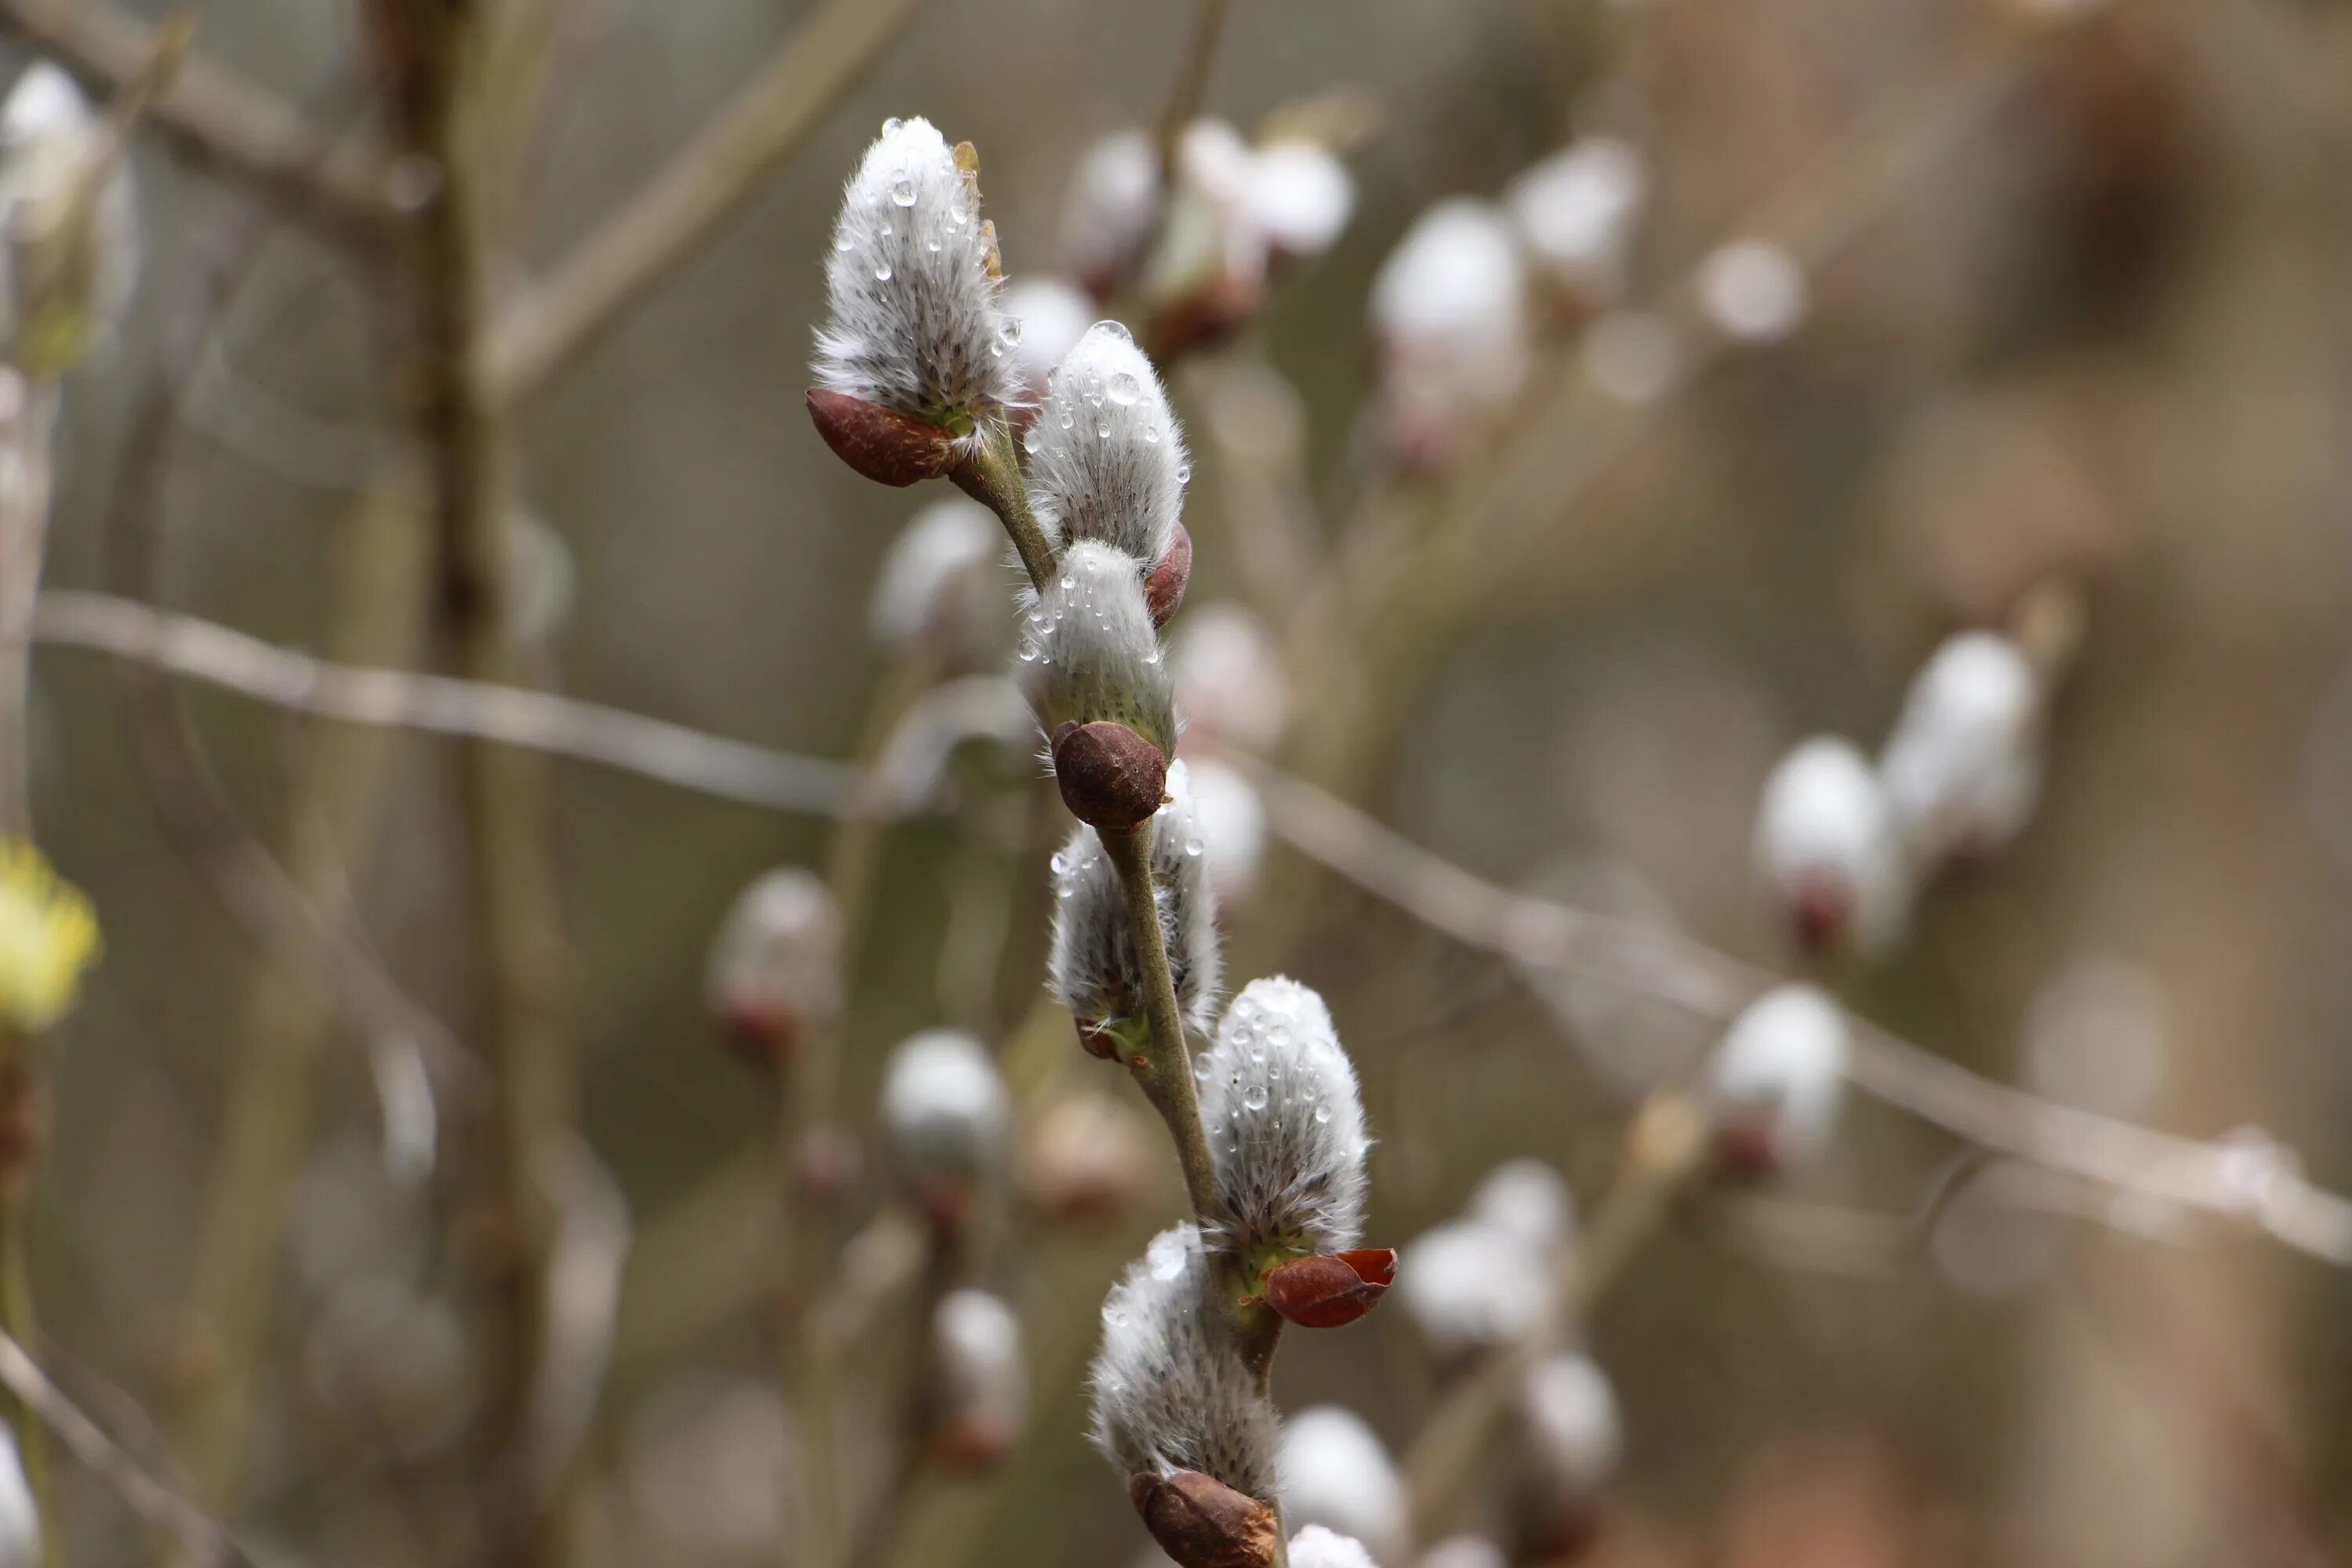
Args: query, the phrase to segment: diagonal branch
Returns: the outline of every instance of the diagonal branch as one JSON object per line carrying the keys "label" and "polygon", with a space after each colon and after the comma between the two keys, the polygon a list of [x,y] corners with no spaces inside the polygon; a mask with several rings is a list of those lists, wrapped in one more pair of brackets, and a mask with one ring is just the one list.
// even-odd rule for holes
{"label": "diagonal branch", "polygon": [[254,1559],[223,1525],[149,1473],[63,1393],[15,1339],[0,1333],[0,1382],[81,1462],[147,1523],[175,1538],[195,1562],[212,1568],[253,1568]]}
{"label": "diagonal branch", "polygon": [[481,374],[488,399],[499,406],[520,401],[580,353],[661,277],[692,255],[804,138],[895,34],[920,0],[827,0],[775,50],[756,76],[693,142],[562,259],[544,280],[522,292],[492,326]]}
{"label": "diagonal branch", "polygon": [[[1857,1016],[1849,1077],[1857,1088],[1969,1142],[2074,1177],[2116,1196],[2257,1229],[2286,1246],[2337,1265],[2352,1265],[2352,1200],[2310,1184],[2284,1161],[2247,1148],[2176,1136],[2043,1100],[1975,1074]],[[1527,965],[1604,977],[1708,1017],[1726,1021],[1778,978],[1680,935],[1643,928],[1496,886],[1419,847],[1328,793],[1265,767],[1254,768],[1275,832],[1308,858],[1455,941]]]}
{"label": "diagonal branch", "polygon": [[520,747],[593,763],[740,803],[785,811],[830,816],[845,802],[855,770],[842,763],[764,748],[598,704],[517,687],[329,663],[199,618],[159,611],[131,599],[101,594],[54,590],[40,598],[32,630],[36,642],[101,651],[302,712],[352,724],[406,728]]}
{"label": "diagonal branch", "polygon": [[[319,156],[320,135],[299,112],[259,86],[220,66],[190,58],[146,111],[143,121],[199,159],[281,196],[289,209],[315,218],[341,237],[375,244],[388,238],[396,222],[383,163],[372,153],[347,147]],[[104,0],[0,0],[0,31],[46,53],[110,96],[142,74],[162,32]]]}

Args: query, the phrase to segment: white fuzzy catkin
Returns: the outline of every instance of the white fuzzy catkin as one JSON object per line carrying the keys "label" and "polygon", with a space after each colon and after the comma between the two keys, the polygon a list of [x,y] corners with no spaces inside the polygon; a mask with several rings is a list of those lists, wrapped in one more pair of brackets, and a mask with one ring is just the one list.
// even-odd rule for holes
{"label": "white fuzzy catkin", "polygon": [[[1132,942],[1118,874],[1093,828],[1081,824],[1051,862],[1056,893],[1048,968],[1050,988],[1077,1021],[1090,1026],[1141,1014],[1146,1005],[1145,979]],[[1180,1009],[1192,1028],[1205,1033],[1213,1024],[1222,966],[1206,839],[1197,813],[1189,765],[1179,760],[1168,769],[1166,801],[1153,817],[1151,862],[1166,949]]]}
{"label": "white fuzzy catkin", "polygon": [[974,181],[957,166],[953,151],[929,121],[889,121],[848,184],[826,267],[830,318],[817,334],[816,376],[824,387],[950,426],[985,417],[1017,395],[1016,364],[1001,310]]}
{"label": "white fuzzy catkin", "polygon": [[1160,185],[1158,158],[1150,138],[1140,131],[1128,131],[1102,139],[1089,147],[1075,170],[1066,200],[1060,247],[1064,268],[1101,298],[1139,262],[1156,218]]}
{"label": "white fuzzy catkin", "polygon": [[1155,369],[1122,324],[1103,321],[1092,326],[1054,370],[1043,407],[1024,439],[1031,496],[1039,525],[1057,546],[1088,539],[1113,545],[1147,571],[1166,554],[1181,518],[1188,467],[1181,431]]}
{"label": "white fuzzy catkin", "polygon": [[1376,275],[1370,297],[1371,321],[1383,351],[1383,392],[1391,441],[1408,456],[1442,458],[1465,444],[1469,432],[1517,395],[1528,372],[1529,323],[1524,268],[1512,227],[1501,211],[1486,203],[1458,197],[1437,204],[1415,222]]}
{"label": "white fuzzy catkin", "polygon": [[1562,1177],[1550,1165],[1534,1158],[1518,1158],[1499,1164],[1480,1180],[1465,1206],[1465,1218],[1506,1230],[1538,1255],[1554,1255],[1572,1245],[1578,1226],[1574,1195]]}
{"label": "white fuzzy catkin", "polygon": [[1507,186],[1503,200],[1528,249],[1542,266],[1569,283],[1612,293],[1621,283],[1633,229],[1648,190],[1648,177],[1640,153],[1630,143],[1615,137],[1598,135],[1583,138],[1526,170]]}
{"label": "white fuzzy catkin", "polygon": [[1122,1473],[1166,1476],[1180,1468],[1201,1472],[1263,1501],[1274,1501],[1277,1462],[1276,1415],[1241,1354],[1218,1297],[1211,1261],[1194,1226],[1184,1224],[1160,1234],[1108,1294],[1102,1310],[1102,1337],[1091,1370],[1092,1441]]}
{"label": "white fuzzy catkin", "polygon": [[1547,1489],[1564,1500],[1587,1495],[1614,1470],[1623,1449],[1623,1433],[1619,1404],[1607,1374],[1585,1354],[1571,1352],[1550,1356],[1528,1370],[1521,1387],[1520,1408],[1530,1439],[1528,1454]]}
{"label": "white fuzzy catkin", "polygon": [[1255,889],[1269,831],[1265,807],[1254,784],[1236,768],[1205,758],[1189,764],[1190,784],[1193,808],[1205,841],[1210,879],[1223,909],[1246,901]]}
{"label": "white fuzzy catkin", "polygon": [[1464,1219],[1435,1226],[1403,1247],[1400,1258],[1393,1294],[1440,1361],[1454,1361],[1527,1338],[1545,1322],[1552,1308],[1552,1269],[1544,1256],[1528,1246],[1521,1237],[1489,1223]]}
{"label": "white fuzzy catkin", "polygon": [[1214,1163],[1218,1244],[1248,1258],[1273,1254],[1329,1254],[1352,1248],[1360,1237],[1366,1186],[1365,1163],[1370,1145],[1355,1075],[1322,998],[1310,988],[1285,977],[1251,981],[1226,1009],[1213,1047],[1195,1058],[1201,1111]]}
{"label": "white fuzzy catkin", "polygon": [[1380,1568],[1376,1559],[1365,1544],[1350,1536],[1311,1523],[1290,1539],[1288,1552],[1289,1568]]}
{"label": "white fuzzy catkin", "polygon": [[39,1515],[23,1466],[14,1427],[0,1422],[0,1568],[36,1568],[42,1557]]}
{"label": "white fuzzy catkin", "polygon": [[2034,731],[2040,696],[2038,678],[2022,650],[2008,637],[1979,630],[1949,637],[1916,675],[1880,760],[1880,773],[1892,805],[1917,858],[1926,863],[1956,853],[1986,853],[2007,843],[2025,825],[2039,792],[2040,759]]}
{"label": "white fuzzy catkin", "polygon": [[1709,319],[1728,337],[1746,342],[1765,343],[1786,338],[1801,324],[1808,304],[1808,288],[1804,274],[1793,257],[1779,246],[1756,238],[1729,242],[1708,256],[1699,267],[1697,286],[1699,300]]}
{"label": "white fuzzy catkin", "polygon": [[1850,1044],[1847,1019],[1833,999],[1815,985],[1792,983],[1776,987],[1748,1006],[1732,1023],[1710,1068],[1705,1098],[1718,1126],[1747,1131],[1760,1136],[1773,1163],[1784,1167],[1815,1160],[1827,1147],[1842,1097]]}
{"label": "white fuzzy catkin", "polygon": [[1381,1557],[1393,1558],[1406,1547],[1410,1538],[1402,1480],[1385,1446],[1368,1424],[1354,1412],[1337,1405],[1319,1405],[1297,1411],[1285,1422],[1279,1453],[1284,1518],[1291,1526],[1321,1525],[1360,1541]]}
{"label": "white fuzzy catkin", "polygon": [[738,1026],[787,1030],[828,1022],[841,1008],[841,932],[837,908],[823,879],[804,868],[773,869],[756,879],[738,896],[712,945],[707,994],[713,1011]]}
{"label": "white fuzzy catkin", "polygon": [[1228,600],[1191,607],[1174,630],[1169,655],[1178,701],[1191,732],[1256,752],[1266,750],[1280,739],[1289,714],[1288,692],[1280,658],[1260,616],[1244,605]]}
{"label": "white fuzzy catkin", "polygon": [[1118,721],[1137,731],[1169,755],[1174,752],[1176,734],[1171,680],[1149,610],[1136,561],[1113,545],[1087,539],[1068,547],[1038,602],[1027,613],[1020,655],[1021,685],[1048,738],[1065,722]]}
{"label": "white fuzzy catkin", "polygon": [[992,1059],[977,1039],[958,1030],[936,1029],[916,1033],[896,1048],[887,1066],[880,1102],[880,1118],[896,1168],[914,1185],[940,1181],[970,1181],[988,1175],[1002,1163],[1012,1117],[1009,1099]]}
{"label": "white fuzzy catkin", "polygon": [[1757,872],[1783,911],[1798,921],[1818,921],[1852,938],[1864,952],[1880,952],[1899,935],[1906,916],[1907,872],[1900,832],[1876,772],[1859,749],[1841,738],[1822,736],[1801,742],[1775,767],[1761,794],[1752,847]]}
{"label": "white fuzzy catkin", "polygon": [[915,513],[895,541],[878,574],[869,610],[869,626],[877,643],[893,652],[905,653],[927,643],[954,656],[975,654],[993,641],[1004,623],[1006,599],[1000,568],[1005,536],[997,518],[985,506],[958,495],[932,501]]}
{"label": "white fuzzy catkin", "polygon": [[1276,253],[1297,257],[1318,256],[1328,250],[1346,226],[1354,206],[1354,185],[1346,166],[1330,150],[1310,142],[1284,139],[1255,149],[1247,173],[1244,203],[1250,220]]}
{"label": "white fuzzy catkin", "polygon": [[[91,346],[110,342],[129,303],[136,276],[140,241],[136,199],[126,163],[118,162],[87,208],[81,205],[87,183],[97,174],[110,136],[104,120],[65,71],[43,60],[26,68],[0,107],[0,229],[5,232],[9,355],[27,374],[51,376],[73,367]],[[77,211],[87,213],[87,233],[73,220]]]}
{"label": "white fuzzy catkin", "polygon": [[942,1296],[932,1315],[932,1340],[939,1372],[940,1404],[950,1419],[976,1419],[999,1428],[1008,1436],[1019,1428],[1025,1404],[1027,1384],[1020,1320],[998,1295],[965,1287]]}
{"label": "white fuzzy catkin", "polygon": [[1009,322],[1016,323],[1014,355],[1024,402],[1043,403],[1052,372],[1079,342],[1099,315],[1094,300],[1084,291],[1056,278],[1014,279],[1004,288],[1001,307]]}

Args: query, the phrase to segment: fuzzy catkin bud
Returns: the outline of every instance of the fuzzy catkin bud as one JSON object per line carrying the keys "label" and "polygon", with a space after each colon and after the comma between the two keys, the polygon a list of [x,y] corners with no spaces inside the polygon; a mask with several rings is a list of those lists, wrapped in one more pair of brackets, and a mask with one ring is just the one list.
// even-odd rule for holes
{"label": "fuzzy catkin bud", "polygon": [[939,1376],[939,1409],[933,1435],[934,1455],[952,1469],[966,1471],[990,1466],[1009,1451],[1018,1436],[1025,1407],[1026,1382],[1021,1324],[1003,1299],[981,1289],[961,1289],[945,1295],[933,1311],[932,1340]]}
{"label": "fuzzy catkin bud", "polygon": [[42,1557],[40,1518],[22,1463],[14,1427],[0,1422],[0,1568],[36,1568]]}
{"label": "fuzzy catkin bud", "polygon": [[830,318],[818,333],[814,370],[823,389],[963,434],[1017,395],[1016,366],[1000,312],[993,238],[980,216],[976,179],[928,120],[888,121],[847,185],[826,268]]}
{"label": "fuzzy catkin bud", "polygon": [[1189,733],[1252,750],[1265,750],[1279,740],[1290,715],[1286,682],[1279,655],[1261,618],[1241,604],[1222,601],[1201,605],[1186,617],[1173,637],[1168,657]]}
{"label": "fuzzy catkin bud", "polygon": [[1772,772],[1761,794],[1752,847],[1757,870],[1800,942],[1809,951],[1832,951],[1850,940],[1865,952],[1881,951],[1899,934],[1906,916],[1907,874],[1899,831],[1875,772],[1858,749],[1840,738],[1817,736],[1792,750]]}
{"label": "fuzzy catkin bud", "polygon": [[1279,1458],[1285,1520],[1293,1526],[1321,1525],[1360,1540],[1384,1557],[1395,1558],[1410,1539],[1402,1480],[1385,1446],[1363,1418],[1343,1406],[1324,1404],[1297,1411],[1284,1425]]}
{"label": "fuzzy catkin bud", "polygon": [[1113,546],[1148,571],[1168,555],[1180,521],[1187,466],[1181,434],[1154,367],[1122,325],[1103,321],[1091,327],[1054,371],[1044,406],[1024,438],[1029,487],[1039,524],[1057,547],[1092,539]]}
{"label": "fuzzy catkin bud", "polygon": [[1546,1320],[1552,1307],[1551,1274],[1546,1260],[1519,1236],[1486,1222],[1465,1219],[1444,1224],[1424,1233],[1402,1249],[1394,1292],[1440,1363],[1455,1363],[1533,1333]]}
{"label": "fuzzy catkin bud", "polygon": [[1130,130],[1101,140],[1087,150],[1073,174],[1063,217],[1061,252],[1064,268],[1098,300],[1108,299],[1139,263],[1155,222],[1161,187],[1158,158],[1149,136]]}
{"label": "fuzzy catkin bud", "polygon": [[1481,1180],[1464,1207],[1466,1220],[1490,1225],[1517,1237],[1535,1253],[1551,1255],[1572,1245],[1578,1226],[1574,1195],[1558,1172],[1538,1159],[1519,1158],[1495,1167]]}
{"label": "fuzzy catkin bud", "polygon": [[1536,1479],[1557,1502],[1566,1502],[1587,1495],[1614,1470],[1622,1449],[1622,1423],[1615,1393],[1605,1373],[1585,1354],[1565,1353],[1547,1358],[1528,1371],[1521,1386],[1520,1411],[1529,1440],[1528,1452],[1537,1469]]}
{"label": "fuzzy catkin bud", "polygon": [[1246,1258],[1259,1270],[1281,1258],[1345,1252],[1360,1234],[1366,1185],[1365,1161],[1370,1146],[1354,1071],[1320,995],[1295,981],[1277,977],[1254,981],[1234,999],[1219,1026],[1216,1045],[1195,1058],[1201,1110],[1215,1168],[1217,1244]]}
{"label": "fuzzy catkin bud", "polygon": [[[1082,824],[1052,861],[1056,897],[1048,971],[1052,992],[1070,1011],[1085,1037],[1139,1017],[1146,1004],[1146,983],[1129,928],[1119,879],[1095,829]],[[1168,799],[1152,818],[1150,862],[1161,921],[1163,941],[1180,1007],[1190,1027],[1205,1033],[1213,1023],[1221,970],[1221,952],[1204,837],[1193,806],[1187,765],[1180,761],[1167,771]]]}
{"label": "fuzzy catkin bud", "polygon": [[974,1188],[992,1175],[1002,1163],[1011,1121],[1010,1101],[993,1062],[978,1040],[958,1030],[926,1030],[910,1037],[895,1050],[886,1069],[879,1112],[895,1167],[925,1206],[943,1221],[957,1218]]}
{"label": "fuzzy catkin bud", "polygon": [[1110,1292],[1102,1310],[1102,1339],[1091,1369],[1092,1441],[1123,1474],[1167,1479],[1181,1471],[1199,1472],[1264,1503],[1274,1500],[1277,1458],[1276,1419],[1227,1327],[1209,1256],[1195,1227],[1187,1223],[1160,1233]]}
{"label": "fuzzy catkin bud", "polygon": [[839,916],[831,895],[822,879],[803,868],[783,868],[759,878],[738,897],[713,944],[707,983],[708,1003],[722,1027],[746,1053],[766,1060],[791,1054],[809,1029],[824,1027],[838,1016],[842,1004]]}
{"label": "fuzzy catkin bud", "polygon": [[1363,1542],[1318,1524],[1310,1524],[1291,1538],[1288,1552],[1289,1568],[1379,1568],[1379,1563]]}
{"label": "fuzzy catkin bud", "polygon": [[1648,178],[1640,153],[1629,142],[1607,135],[1583,138],[1530,167],[1513,180],[1503,200],[1530,255],[1562,284],[1601,300],[1613,295],[1620,287],[1633,226],[1647,193]]}
{"label": "fuzzy catkin bud", "polygon": [[1269,831],[1265,807],[1255,785],[1238,769],[1204,758],[1189,763],[1189,782],[1194,807],[1206,843],[1209,871],[1222,910],[1228,910],[1246,903],[1256,887]]}
{"label": "fuzzy catkin bud", "polygon": [[0,222],[5,226],[10,358],[30,376],[59,375],[79,362],[91,346],[110,341],[128,304],[136,273],[139,241],[135,198],[127,168],[119,159],[111,169],[103,168],[110,134],[103,121],[66,72],[45,61],[27,67],[0,107]]}
{"label": "fuzzy catkin bud", "polygon": [[1825,1149],[1833,1130],[1850,1046],[1847,1021],[1835,1002],[1817,986],[1786,984],[1763,994],[1732,1021],[1709,1070],[1705,1092],[1724,1161],[1736,1170],[1759,1173],[1781,1170],[1816,1159]]}
{"label": "fuzzy catkin bud", "polygon": [[1499,211],[1483,203],[1456,198],[1433,207],[1410,229],[1375,279],[1370,301],[1372,325],[1382,347],[1386,438],[1400,461],[1426,464],[1448,461],[1475,446],[1478,433],[1520,390],[1528,364],[1528,327],[1525,273],[1510,225]]}
{"label": "fuzzy catkin bud", "polygon": [[1004,537],[1000,522],[985,507],[960,496],[937,500],[918,511],[895,542],[877,577],[868,620],[877,641],[893,652],[905,653],[925,644],[958,657],[977,653],[994,642],[1005,620],[1000,567]]}
{"label": "fuzzy catkin bud", "polygon": [[1483,1536],[1462,1534],[1444,1539],[1431,1546],[1419,1559],[1417,1568],[1509,1568],[1509,1560],[1499,1546]]}
{"label": "fuzzy catkin bud", "polygon": [[1972,632],[1957,635],[1942,645],[1916,676],[1880,760],[1880,771],[1889,801],[1916,858],[1925,864],[1948,856],[1988,854],[2008,843],[2029,819],[2039,790],[2040,761],[2035,728],[2041,686],[2031,662],[2013,641],[1993,633]]}
{"label": "fuzzy catkin bud", "polygon": [[1135,563],[1111,545],[1087,540],[1068,548],[1036,605],[1030,609],[1020,652],[1022,686],[1051,745],[1056,777],[1066,803],[1080,820],[1109,831],[1129,831],[1150,818],[1161,803],[1166,766],[1177,738],[1171,685]]}

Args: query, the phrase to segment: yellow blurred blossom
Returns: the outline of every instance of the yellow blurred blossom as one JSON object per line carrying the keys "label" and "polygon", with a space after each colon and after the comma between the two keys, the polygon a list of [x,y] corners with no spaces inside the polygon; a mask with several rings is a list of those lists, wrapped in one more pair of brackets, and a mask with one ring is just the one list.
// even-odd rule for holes
{"label": "yellow blurred blossom", "polygon": [[58,878],[36,847],[18,840],[0,839],[0,1026],[28,1032],[46,1030],[73,1004],[82,973],[98,952],[100,930],[88,898]]}

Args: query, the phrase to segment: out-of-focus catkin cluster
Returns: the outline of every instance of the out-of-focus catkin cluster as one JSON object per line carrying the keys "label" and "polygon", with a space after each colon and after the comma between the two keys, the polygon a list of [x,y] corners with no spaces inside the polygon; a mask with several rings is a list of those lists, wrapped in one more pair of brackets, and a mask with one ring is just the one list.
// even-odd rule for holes
{"label": "out-of-focus catkin cluster", "polygon": [[830,1029],[838,1022],[843,1002],[841,923],[832,894],[819,877],[802,868],[782,868],[761,876],[742,891],[729,912],[712,946],[707,982],[708,1005],[730,1041],[753,1059],[774,1062],[798,1052],[813,1031]]}
{"label": "out-of-focus catkin cluster", "polygon": [[40,61],[26,68],[0,107],[0,225],[6,245],[5,331],[8,359],[22,374],[37,380],[57,377],[112,340],[130,302],[140,255],[137,209],[121,137],[87,100],[68,75],[54,65]]}
{"label": "out-of-focus catkin cluster", "polygon": [[1883,953],[1902,935],[1915,894],[1948,866],[1978,863],[2000,850],[2026,826],[2039,794],[2042,763],[2041,727],[2050,674],[2011,636],[1971,630],[1947,640],[1917,672],[1875,763],[1845,739],[1821,735],[1800,743],[1774,769],[1762,792],[1752,844],[1757,872],[1800,948],[1811,953]]}

